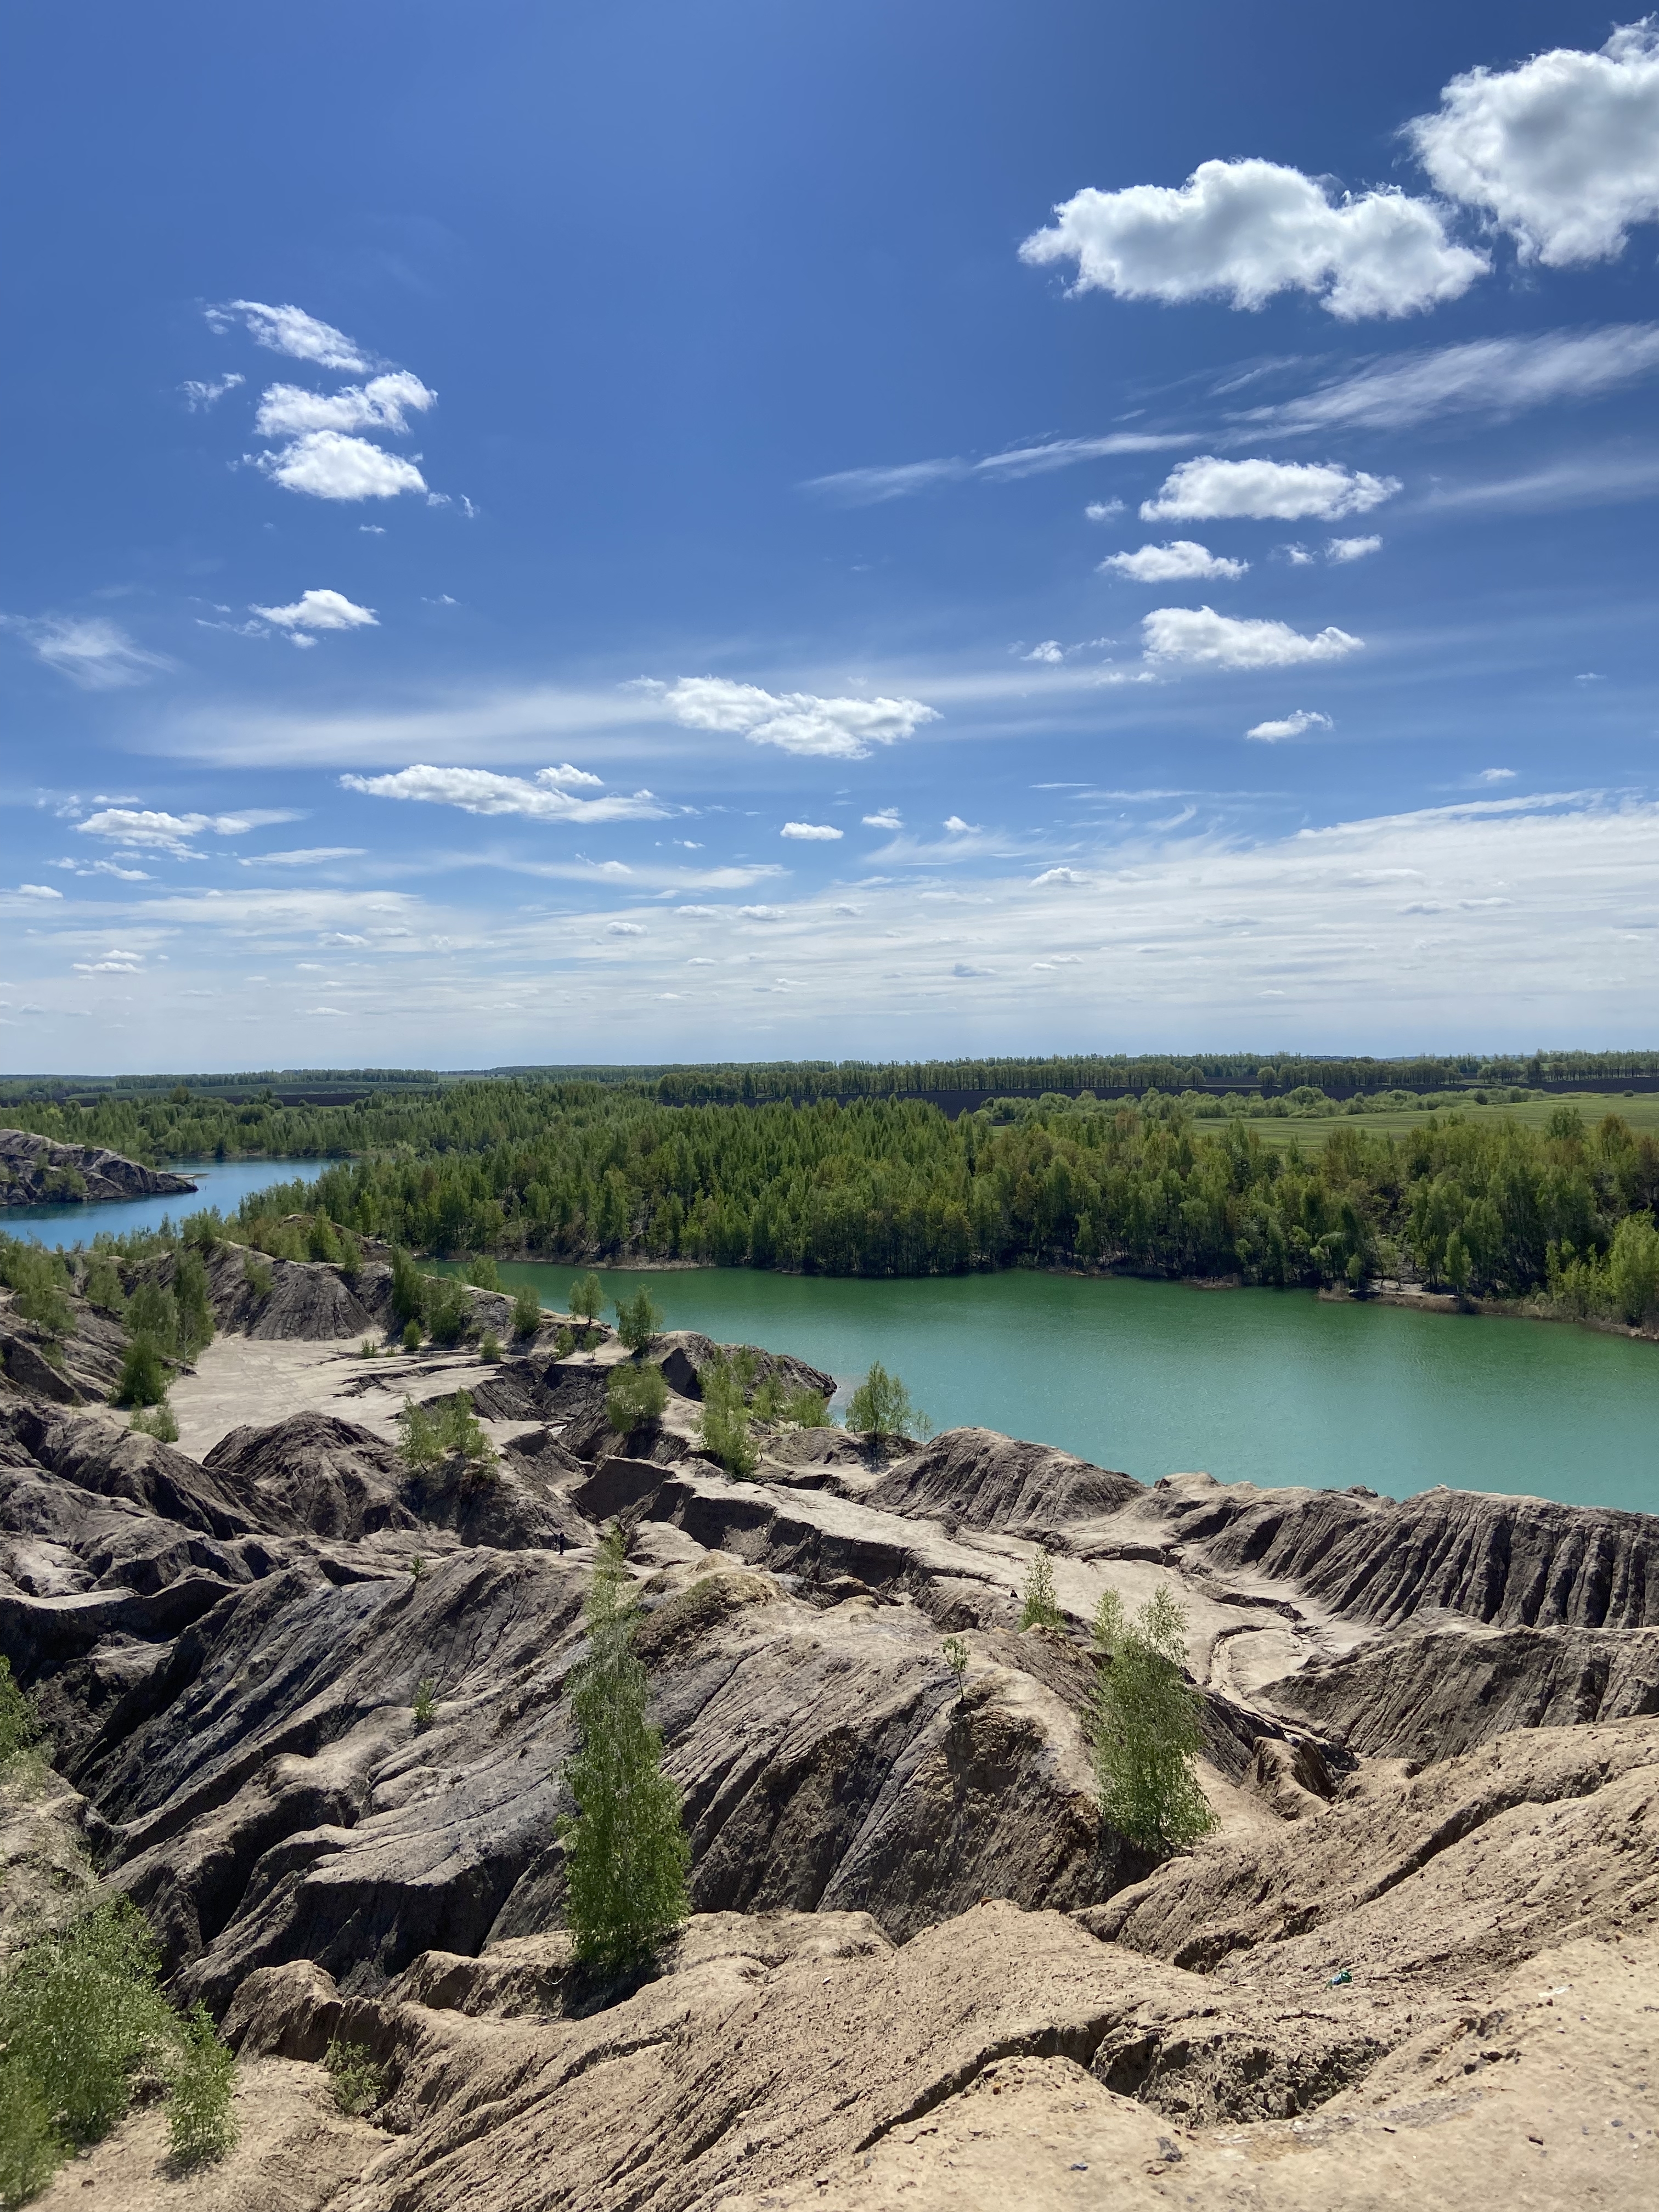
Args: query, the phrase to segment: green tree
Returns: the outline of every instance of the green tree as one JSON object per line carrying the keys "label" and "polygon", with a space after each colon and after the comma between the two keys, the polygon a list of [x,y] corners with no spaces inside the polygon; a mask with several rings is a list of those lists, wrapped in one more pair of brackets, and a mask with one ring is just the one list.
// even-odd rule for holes
{"label": "green tree", "polygon": [[661,1309],[655,1304],[647,1287],[642,1285],[631,1298],[614,1301],[619,1340],[629,1352],[641,1352],[660,1329],[664,1317]]}
{"label": "green tree", "polygon": [[1054,1589],[1051,1561],[1046,1549],[1039,1548],[1030,1564],[1024,1589],[1019,1626],[1022,1631],[1034,1626],[1063,1631],[1065,1624]]}
{"label": "green tree", "polygon": [[522,1284],[514,1293],[512,1311],[512,1325],[514,1334],[521,1338],[533,1337],[540,1328],[543,1311],[538,1296],[532,1284]]}
{"label": "green tree", "polygon": [[67,1274],[60,1256],[31,1243],[7,1239],[0,1260],[0,1275],[12,1291],[16,1313],[54,1339],[72,1334],[76,1322],[67,1294]]}
{"label": "green tree", "polygon": [[40,1733],[33,1700],[17,1686],[9,1661],[0,1656],[0,1773],[34,1745]]}
{"label": "green tree", "polygon": [[632,1647],[638,1612],[634,1588],[624,1563],[623,1531],[615,1526],[599,1542],[585,1609],[588,1653],[570,1679],[570,1705],[580,1747],[565,1762],[564,1777],[578,1807],[577,1814],[559,1825],[566,1846],[566,1911],[579,1959],[605,1972],[623,1972],[647,1960],[690,1911],[685,1881],[690,1852],[681,1820],[680,1792],[663,1770],[661,1732],[647,1721],[647,1678]]}
{"label": "green tree", "polygon": [[428,1331],[434,1343],[451,1347],[460,1342],[472,1324],[472,1308],[463,1285],[454,1278],[428,1279],[429,1297],[427,1322]]}
{"label": "green tree", "polygon": [[1608,1287],[1616,1313],[1632,1326],[1640,1325],[1659,1304],[1659,1236],[1650,1213],[1628,1215],[1615,1229],[1607,1261]]}
{"label": "green tree", "polygon": [[167,2112],[172,2155],[176,2165],[185,2169],[223,2156],[236,2142],[239,2129],[231,2108],[236,2071],[236,2057],[222,2039],[204,2006],[198,2000],[179,2023],[179,2051],[173,2068]]}
{"label": "green tree", "polygon": [[854,1393],[847,1408],[846,1425],[848,1431],[867,1436],[878,1443],[925,1437],[933,1431],[927,1416],[913,1407],[907,1388],[900,1379],[889,1374],[880,1362],[875,1362]]}
{"label": "green tree", "polygon": [[167,1376],[161,1356],[154,1340],[147,1335],[134,1336],[125,1348],[114,1401],[118,1406],[143,1407],[161,1406],[167,1397]]}
{"label": "green tree", "polygon": [[574,1317],[591,1322],[602,1312],[605,1301],[603,1287],[597,1274],[589,1271],[573,1282],[569,1294],[569,1310]]}
{"label": "green tree", "polygon": [[738,1359],[722,1353],[705,1365],[698,1376],[702,1399],[699,1434],[702,1447],[717,1457],[727,1474],[739,1480],[752,1476],[758,1463],[758,1452],[752,1438],[747,1397],[752,1377],[752,1361],[747,1371]]}
{"label": "green tree", "polygon": [[407,1250],[399,1248],[393,1250],[392,1264],[392,1310],[396,1322],[400,1327],[424,1322],[427,1301],[427,1279],[421,1273]]}
{"label": "green tree", "polygon": [[207,1271],[201,1252],[190,1245],[181,1246],[175,1262],[173,1289],[179,1352],[189,1359],[212,1340],[215,1330]]}
{"label": "green tree", "polygon": [[495,1258],[486,1255],[476,1256],[468,1262],[463,1271],[465,1279],[475,1287],[491,1292],[500,1291],[499,1273]]}
{"label": "green tree", "polygon": [[1470,1255],[1460,1231],[1453,1229],[1446,1242],[1443,1270],[1445,1279],[1459,1298],[1467,1297],[1472,1273]]}
{"label": "green tree", "polygon": [[963,1697],[966,1674],[969,1660],[969,1648],[964,1639],[957,1634],[945,1638],[942,1648],[943,1656],[956,1683],[957,1702],[961,1702]]}
{"label": "green tree", "polygon": [[1109,1824],[1134,1844],[1163,1856],[1189,1845],[1217,1825],[1195,1772],[1194,1761],[1203,1748],[1202,1701],[1186,1679],[1186,1615],[1167,1590],[1159,1590],[1131,1620],[1114,1591],[1103,1595],[1094,1626],[1099,1670],[1090,1708],[1090,1725],[1101,1810]]}
{"label": "green tree", "polygon": [[84,1285],[84,1296],[92,1308],[118,1318],[125,1314],[126,1301],[118,1267],[112,1255],[106,1252],[94,1251],[88,1261]]}
{"label": "green tree", "polygon": [[607,1416],[610,1426],[617,1435],[627,1436],[637,1428],[659,1419],[666,1406],[669,1391],[659,1369],[647,1364],[636,1364],[630,1362],[611,1369],[607,1390]]}
{"label": "green tree", "polygon": [[132,1339],[146,1338],[165,1356],[173,1357],[179,1350],[179,1310],[172,1291],[149,1279],[140,1282],[129,1298],[125,1324]]}

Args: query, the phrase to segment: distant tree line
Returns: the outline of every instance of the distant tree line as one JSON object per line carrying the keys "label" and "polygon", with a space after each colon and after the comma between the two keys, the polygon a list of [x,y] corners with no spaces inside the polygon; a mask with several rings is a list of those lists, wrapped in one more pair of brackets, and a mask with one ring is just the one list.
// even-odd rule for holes
{"label": "distant tree line", "polygon": [[275,1251],[324,1251],[335,1229],[437,1255],[479,1253],[582,1261],[670,1260],[847,1275],[907,1276],[1046,1263],[1279,1285],[1364,1285],[1398,1273],[1461,1293],[1565,1298],[1571,1310],[1642,1316],[1659,1297],[1644,1291],[1659,1195],[1659,1145],[1613,1115],[1588,1127],[1576,1106],[1559,1105],[1542,1132],[1509,1119],[1435,1115],[1401,1137],[1370,1134],[1361,1119],[1341,1120],[1316,1156],[1263,1146],[1249,1120],[1200,1125],[1173,1099],[1122,1103],[1059,1098],[953,1121],[915,1100],[670,1109],[630,1091],[494,1083],[456,1086],[431,1110],[424,1143],[327,1167],[315,1182],[278,1185],[244,1203],[240,1231]]}

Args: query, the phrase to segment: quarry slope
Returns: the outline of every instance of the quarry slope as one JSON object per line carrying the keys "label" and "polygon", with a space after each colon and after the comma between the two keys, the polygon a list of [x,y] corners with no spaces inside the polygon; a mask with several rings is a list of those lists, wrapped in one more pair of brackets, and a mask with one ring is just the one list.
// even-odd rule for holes
{"label": "quarry slope", "polygon": [[[45,1798],[0,1806],[15,1882],[0,1893],[0,1937],[24,1899],[100,1875],[150,1917],[178,1995],[204,1997],[242,2049],[246,2142],[213,2175],[168,2182],[143,2112],[41,2200],[169,2203],[415,2212],[442,2207],[1093,2204],[1105,2166],[1126,2203],[1431,2205],[1504,2191],[1517,2204],[1645,2204],[1659,2111],[1651,2006],[1659,1917],[1659,1519],[1440,1491],[1407,1501],[1171,1477],[1149,1487],[1051,1448],[966,1428],[888,1454],[833,1430],[767,1429],[756,1480],[731,1480],[698,1447],[700,1376],[717,1347],[684,1334],[647,1348],[671,1387],[664,1417],[621,1441],[603,1413],[616,1342],[560,1357],[551,1325],[487,1364],[472,1346],[364,1359],[346,1344],[388,1334],[388,1272],[278,1261],[261,1290],[233,1248],[210,1270],[222,1334],[174,1387],[179,1445],[132,1432],[107,1406],[43,1395],[9,1363],[0,1395],[0,1650],[38,1698],[57,1776]],[[573,1967],[562,1923],[566,1699],[594,1536],[618,1516],[629,1525],[653,1715],[684,1800],[694,1916],[643,1985],[597,1991]],[[1163,1587],[1187,1607],[1217,1833],[1156,1868],[1102,1820],[1088,1756],[1089,1620],[1107,1589],[1133,1607]],[[409,1471],[393,1447],[398,1405],[469,1389],[500,1452],[495,1468]],[[389,2084],[374,2126],[323,2112],[318,2061],[334,2034],[368,2043]],[[1065,1629],[1018,1632],[1019,1595],[1039,1547],[1049,1553]],[[799,1361],[758,1356],[791,1387],[828,1382]],[[503,1301],[473,1292],[477,1323],[508,1335]],[[969,1652],[961,1693],[940,1648],[950,1633]]]}

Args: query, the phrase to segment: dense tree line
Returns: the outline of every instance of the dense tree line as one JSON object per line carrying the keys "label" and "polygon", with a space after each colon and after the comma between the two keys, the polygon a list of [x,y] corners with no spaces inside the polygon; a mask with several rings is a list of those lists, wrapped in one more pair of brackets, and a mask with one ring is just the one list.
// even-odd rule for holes
{"label": "dense tree line", "polygon": [[1398,1273],[1461,1291],[1565,1297],[1580,1311],[1648,1310],[1659,1298],[1659,1244],[1650,1218],[1659,1197],[1659,1146],[1613,1115],[1587,1129],[1575,1107],[1558,1107],[1543,1133],[1509,1120],[1435,1115],[1403,1137],[1378,1136],[1345,1119],[1316,1156],[1266,1146],[1244,1119],[1203,1127],[1168,1098],[1139,1105],[1062,1099],[949,1119],[917,1101],[668,1109],[634,1091],[484,1083],[449,1091],[420,1146],[329,1166],[314,1184],[279,1185],[244,1207],[244,1226],[274,1250],[286,1237],[311,1250],[327,1227],[283,1227],[284,1215],[316,1213],[343,1229],[439,1255],[472,1251],[568,1259],[665,1259],[840,1274],[902,1276],[1038,1263],[1285,1285],[1361,1284]]}

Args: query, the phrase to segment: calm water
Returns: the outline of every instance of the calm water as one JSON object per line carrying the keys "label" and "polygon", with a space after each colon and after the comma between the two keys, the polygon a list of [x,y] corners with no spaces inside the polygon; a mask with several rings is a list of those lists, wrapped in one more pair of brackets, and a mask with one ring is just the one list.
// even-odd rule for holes
{"label": "calm water", "polygon": [[[1060,1445],[1145,1479],[1200,1468],[1224,1480],[1366,1486],[1399,1496],[1439,1483],[1659,1512],[1659,1346],[1550,1323],[1422,1315],[1267,1291],[1215,1292],[1121,1279],[1078,1279],[1031,1272],[895,1282],[700,1270],[601,1273],[608,1296],[647,1283],[671,1325],[797,1353],[849,1385],[878,1358],[902,1377],[939,1428],[972,1423]],[[250,1190],[320,1172],[325,1161],[264,1160],[179,1164],[201,1186],[196,1197],[4,1210],[0,1228],[56,1245],[147,1227],[212,1204],[228,1215]],[[563,1309],[576,1268],[503,1262],[503,1283],[533,1282],[544,1304]]]}
{"label": "calm water", "polygon": [[216,1206],[227,1217],[234,1212],[246,1194],[276,1182],[313,1179],[331,1163],[321,1159],[296,1160],[262,1158],[232,1161],[167,1162],[161,1164],[198,1182],[198,1194],[88,1204],[58,1204],[0,1209],[0,1231],[52,1246],[69,1248],[79,1242],[89,1244],[100,1231],[119,1235],[157,1228],[165,1216],[177,1223],[190,1213]]}
{"label": "calm water", "polygon": [[[1342,1486],[1357,1482],[1400,1497],[1437,1483],[1659,1512],[1659,1347],[1553,1323],[1424,1315],[1268,1291],[1206,1292],[1167,1284],[1027,1273],[896,1282],[793,1277],[731,1270],[602,1274],[608,1296],[647,1281],[671,1325],[796,1353],[848,1383],[879,1357],[940,1428],[973,1423],[1054,1443],[1147,1480],[1176,1470],[1205,1469],[1220,1479]],[[533,1281],[544,1303],[563,1308],[576,1269],[503,1263],[503,1282]]]}

